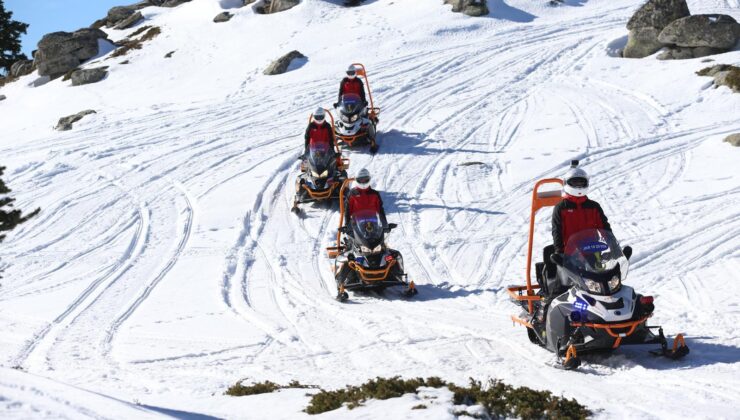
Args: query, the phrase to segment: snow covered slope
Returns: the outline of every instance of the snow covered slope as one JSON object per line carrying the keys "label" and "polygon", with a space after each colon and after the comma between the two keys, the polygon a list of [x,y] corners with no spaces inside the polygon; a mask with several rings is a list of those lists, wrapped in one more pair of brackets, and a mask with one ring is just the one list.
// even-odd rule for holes
{"label": "snow covered slope", "polygon": [[[236,1],[196,0],[174,9],[144,8],[147,24],[160,26],[163,34],[125,58],[104,60],[111,73],[102,83],[74,88],[59,80],[31,89],[35,74],[0,89],[9,99],[0,102],[0,156],[21,208],[42,206],[42,213],[10,236],[0,249],[5,268],[0,295],[0,365],[21,367],[32,375],[2,369],[0,408],[15,414],[7,403],[39,403],[37,397],[11,391],[21,385],[45,386],[34,374],[125,401],[187,413],[227,417],[282,418],[304,415],[305,392],[287,391],[274,396],[231,398],[220,393],[241,377],[286,383],[292,379],[332,388],[378,376],[440,376],[459,383],[491,377],[576,398],[607,418],[733,418],[740,408],[740,298],[734,289],[740,273],[740,151],[721,141],[726,135],[740,131],[740,96],[693,74],[708,63],[688,61],[626,60],[607,56],[608,44],[626,35],[625,23],[640,0],[568,0],[563,7],[547,8],[544,1],[490,0],[491,15],[477,19],[451,13],[441,0],[369,0],[361,7],[345,9],[338,0],[306,0],[292,10],[273,15],[255,15],[250,7],[229,10],[236,15],[229,23],[214,24],[211,18]],[[523,329],[512,327],[505,286],[524,282],[530,190],[537,179],[562,175],[571,158],[581,158],[593,181],[592,197],[602,203],[618,238],[635,249],[629,284],[657,297],[655,321],[671,335],[684,331],[692,353],[680,363],[651,358],[644,349],[622,348],[609,359],[589,358],[579,373],[556,370],[554,355],[530,344]],[[400,223],[389,243],[404,254],[407,270],[421,292],[412,302],[392,296],[353,296],[347,305],[334,301],[335,285],[324,250],[336,232],[338,212],[317,207],[301,220],[290,213],[303,130],[311,109],[332,104],[345,66],[356,61],[366,64],[381,113],[379,154],[352,153],[350,173],[367,166],[383,194],[390,221]],[[302,67],[280,76],[261,75],[270,61],[295,48],[310,58]],[[691,12],[723,12],[740,19],[739,1],[692,0]],[[98,111],[63,133],[51,131],[58,118],[86,109]],[[93,410],[100,398],[81,396],[79,389],[63,397]],[[549,212],[542,213],[536,239],[539,247],[547,244]],[[740,51],[713,57],[719,63],[738,64]],[[121,39],[131,31],[111,31],[112,39]]]}

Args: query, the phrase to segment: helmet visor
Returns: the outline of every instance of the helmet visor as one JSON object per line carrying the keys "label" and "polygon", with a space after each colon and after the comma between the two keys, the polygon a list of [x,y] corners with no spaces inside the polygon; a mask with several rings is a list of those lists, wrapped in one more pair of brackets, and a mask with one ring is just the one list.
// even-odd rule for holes
{"label": "helmet visor", "polygon": [[574,177],[572,178],[571,178],[566,181],[568,185],[574,188],[587,188],[589,184],[588,179],[583,177]]}
{"label": "helmet visor", "polygon": [[360,177],[356,178],[356,182],[361,186],[366,186],[370,184],[370,182],[371,178],[368,176],[362,176],[364,177]]}
{"label": "helmet visor", "polygon": [[325,117],[324,115],[314,115],[313,117],[314,121],[319,122],[319,123],[324,121]]}
{"label": "helmet visor", "polygon": [[356,76],[356,71],[354,70],[347,70],[346,73],[348,76],[352,77]]}

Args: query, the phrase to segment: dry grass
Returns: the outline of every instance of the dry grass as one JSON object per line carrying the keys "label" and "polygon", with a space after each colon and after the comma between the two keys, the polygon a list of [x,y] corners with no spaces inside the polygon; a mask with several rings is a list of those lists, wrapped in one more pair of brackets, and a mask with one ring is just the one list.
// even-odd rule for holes
{"label": "dry grass", "polygon": [[[144,42],[149,41],[161,34],[161,28],[148,26],[143,26],[133,33],[127,38],[119,43],[119,48],[114,51],[109,58],[115,58],[124,56],[133,50],[138,50],[142,48]],[[143,36],[136,38],[137,36],[143,34]]]}

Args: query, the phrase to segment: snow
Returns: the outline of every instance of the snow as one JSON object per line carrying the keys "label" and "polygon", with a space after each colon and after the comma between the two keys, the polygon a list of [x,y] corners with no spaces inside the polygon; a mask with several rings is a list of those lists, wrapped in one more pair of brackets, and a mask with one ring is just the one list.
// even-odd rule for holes
{"label": "snow", "polygon": [[[740,407],[740,299],[731,288],[740,271],[740,154],[721,139],[740,130],[740,97],[726,88],[714,89],[694,72],[714,63],[619,59],[608,54],[624,40],[626,22],[640,0],[570,1],[557,8],[526,0],[490,0],[491,15],[477,19],[451,13],[440,1],[377,0],[346,10],[337,1],[305,0],[293,10],[262,16],[227,0],[196,0],[173,9],[145,8],[146,25],[161,26],[162,34],[122,59],[95,58],[85,67],[109,66],[110,75],[100,83],[76,87],[58,79],[35,88],[36,73],[2,88],[0,154],[20,209],[42,208],[41,214],[11,234],[0,249],[4,269],[0,300],[0,417],[91,417],[208,416],[235,418],[308,418],[306,389],[234,399],[221,393],[239,379],[303,382],[333,389],[379,376],[439,376],[458,383],[491,377],[577,399],[605,418],[733,418]],[[505,294],[506,285],[523,283],[531,189],[536,179],[561,176],[572,158],[580,158],[594,180],[591,196],[602,204],[619,240],[635,249],[628,284],[656,298],[655,324],[663,325],[668,335],[685,332],[692,354],[678,362],[651,358],[644,348],[622,348],[609,358],[589,357],[579,373],[557,370],[554,355],[530,344],[522,327],[512,327],[509,315],[518,313]],[[380,153],[351,152],[350,174],[367,166],[384,198],[390,221],[400,224],[388,241],[404,255],[407,271],[421,293],[411,302],[393,296],[352,296],[348,304],[336,303],[333,277],[323,248],[331,245],[338,222],[337,211],[309,207],[303,220],[290,213],[303,129],[313,108],[332,104],[345,67],[354,61],[366,64],[380,113]],[[454,418],[450,399],[439,389],[439,406],[411,411],[421,397],[412,395],[317,417],[340,418]],[[298,68],[277,77],[261,74],[269,62],[294,49],[309,57]],[[740,4],[715,0],[689,1],[692,13],[726,13],[740,20]],[[59,118],[87,109],[97,110],[66,133],[51,130]],[[549,211],[540,212],[535,246],[547,244]],[[713,57],[716,63],[738,64],[738,50]],[[211,18],[226,8],[236,15],[229,23],[214,24]],[[109,30],[113,40],[123,39],[130,31]]]}

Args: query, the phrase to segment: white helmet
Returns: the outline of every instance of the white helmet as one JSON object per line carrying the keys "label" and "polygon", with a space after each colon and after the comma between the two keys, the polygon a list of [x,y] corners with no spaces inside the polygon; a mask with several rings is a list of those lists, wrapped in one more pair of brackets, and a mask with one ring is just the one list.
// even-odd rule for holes
{"label": "white helmet", "polygon": [[320,123],[324,122],[325,118],[325,111],[322,107],[318,107],[314,112],[312,116],[314,122]]}
{"label": "white helmet", "polygon": [[370,173],[367,169],[363,168],[358,173],[355,179],[355,182],[358,188],[362,189],[366,189],[370,187],[371,177]]}
{"label": "white helmet", "polygon": [[585,170],[578,168],[579,163],[578,159],[571,162],[571,167],[564,177],[564,187],[563,189],[566,194],[576,197],[582,197],[587,195],[589,190],[589,176]]}
{"label": "white helmet", "polygon": [[350,65],[346,71],[347,76],[351,79],[353,79],[355,78],[357,74],[357,70],[355,66],[354,65]]}

